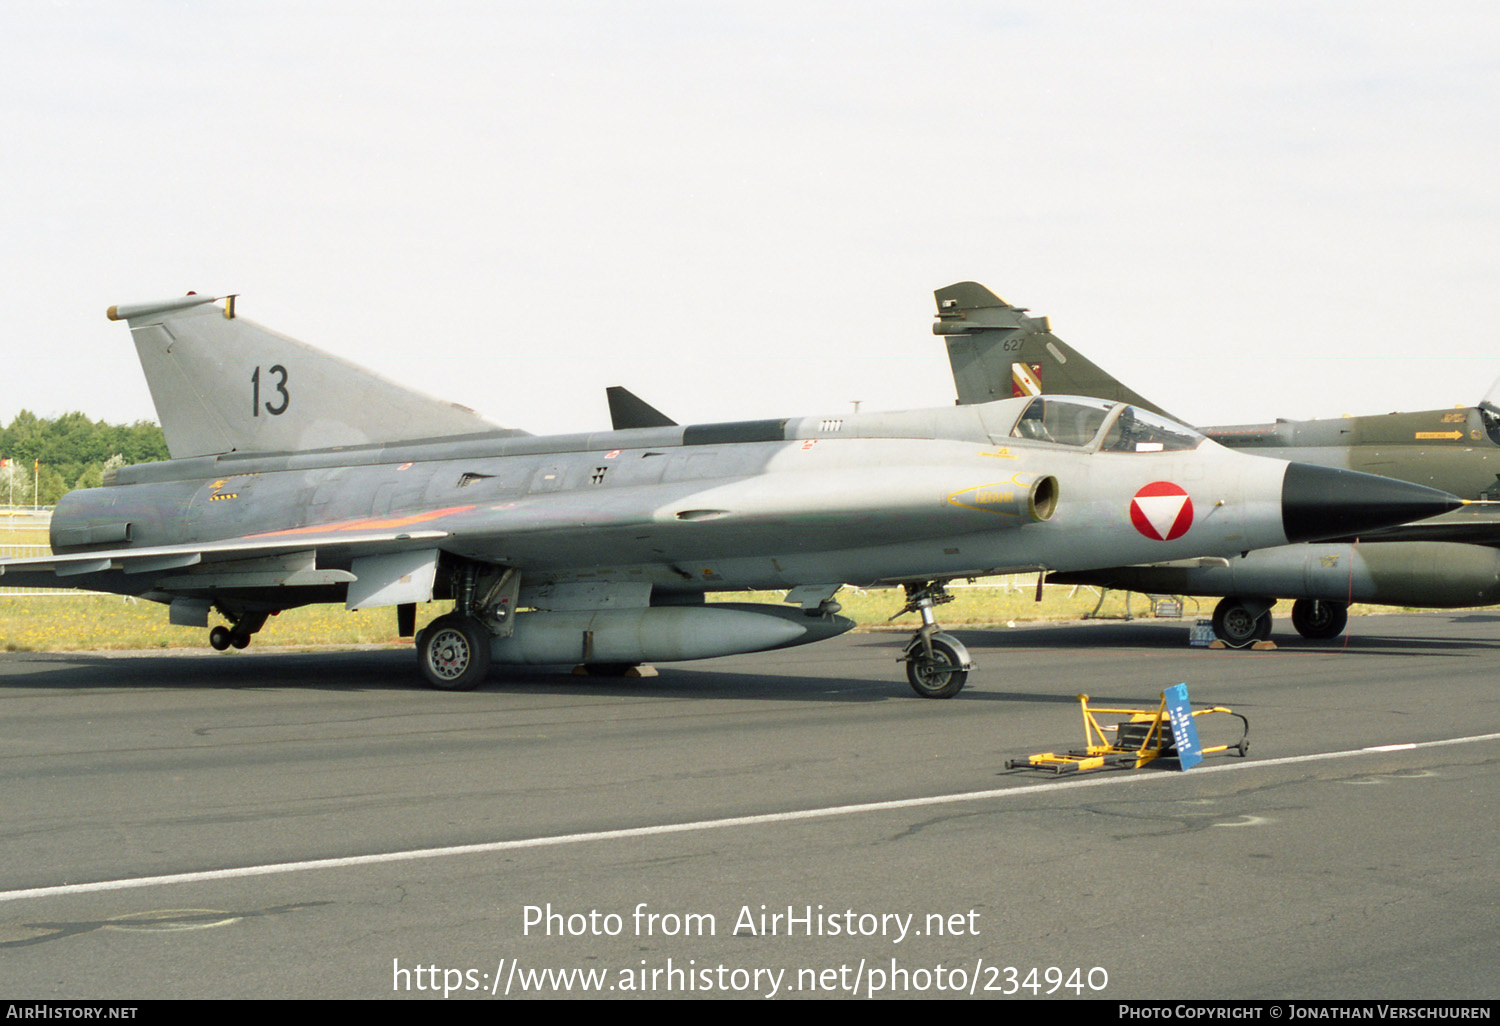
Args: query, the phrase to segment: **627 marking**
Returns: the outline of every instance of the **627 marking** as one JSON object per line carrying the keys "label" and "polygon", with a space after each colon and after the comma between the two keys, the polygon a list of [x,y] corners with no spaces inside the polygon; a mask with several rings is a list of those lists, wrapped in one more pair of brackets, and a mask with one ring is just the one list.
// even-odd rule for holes
{"label": "627 marking", "polygon": [[257,367],[251,376],[252,390],[252,415],[256,417],[260,415],[262,404],[269,415],[278,416],[286,412],[289,406],[290,398],[286,385],[288,378],[288,373],[285,367],[279,364],[268,367],[268,373],[277,375],[278,379],[274,385],[274,391],[281,396],[281,404],[273,406],[270,402],[261,403],[261,368]]}

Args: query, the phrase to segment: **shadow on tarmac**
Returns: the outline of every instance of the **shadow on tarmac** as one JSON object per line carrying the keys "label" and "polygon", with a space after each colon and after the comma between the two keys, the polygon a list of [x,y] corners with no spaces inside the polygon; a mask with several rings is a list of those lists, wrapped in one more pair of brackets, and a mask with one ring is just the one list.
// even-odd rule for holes
{"label": "shadow on tarmac", "polygon": [[732,658],[745,661],[746,671],[692,663],[662,665],[658,676],[646,678],[576,677],[566,668],[497,668],[475,692],[446,693],[426,688],[420,681],[412,652],[406,648],[306,651],[264,649],[245,652],[0,653],[0,689],[298,689],[349,692],[408,692],[432,696],[434,701],[462,701],[461,695],[545,694],[563,696],[665,698],[715,698],[832,703],[866,703],[900,699],[941,707],[975,701],[1072,703],[1072,695],[996,690],[1006,679],[1000,661],[1008,653],[1098,650],[1174,653],[1196,658],[1263,659],[1283,655],[1462,655],[1500,647],[1500,640],[1440,637],[1446,624],[1500,623],[1500,615],[1480,614],[1440,616],[1356,617],[1350,637],[1311,642],[1282,627],[1273,635],[1276,651],[1189,649],[1185,621],[1094,622],[989,628],[956,628],[949,631],[970,649],[979,664],[967,688],[951,702],[925,700],[913,695],[896,660],[910,632],[886,631],[846,635],[840,642],[855,659],[890,661],[890,677],[870,677],[870,666],[850,667],[854,675],[838,675],[838,657],[811,660],[818,674],[796,671],[803,656],[826,651],[829,643],[800,651],[798,657],[773,652]]}

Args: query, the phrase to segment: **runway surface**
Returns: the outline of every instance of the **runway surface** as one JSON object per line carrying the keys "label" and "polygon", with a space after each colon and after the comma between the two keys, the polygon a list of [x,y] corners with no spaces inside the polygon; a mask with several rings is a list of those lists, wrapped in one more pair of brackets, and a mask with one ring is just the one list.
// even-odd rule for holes
{"label": "runway surface", "polygon": [[[1500,615],[1467,613],[1355,618],[1349,643],[1306,643],[1282,627],[1274,653],[1191,650],[1184,623],[1105,623],[957,632],[978,661],[968,689],[949,702],[917,699],[896,662],[905,634],[861,634],[786,652],[664,667],[654,680],[598,680],[555,674],[499,676],[479,692],[452,695],[419,688],[411,652],[0,655],[0,995],[10,998],[487,998],[528,995],[969,996],[1140,998],[1494,998],[1500,991],[1500,832],[1495,809],[1500,786]],[[1215,757],[1188,773],[1156,768],[1067,779],[1002,769],[1005,758],[1081,744],[1078,691],[1101,702],[1153,706],[1162,687],[1186,681],[1195,703],[1227,704],[1251,719],[1249,758]]]}

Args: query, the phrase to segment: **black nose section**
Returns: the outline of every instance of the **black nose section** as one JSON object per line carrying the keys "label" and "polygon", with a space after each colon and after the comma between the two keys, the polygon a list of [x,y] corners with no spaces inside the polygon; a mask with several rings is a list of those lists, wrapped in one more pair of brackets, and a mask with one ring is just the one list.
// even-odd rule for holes
{"label": "black nose section", "polygon": [[1377,528],[1402,524],[1442,514],[1463,505],[1459,499],[1443,491],[1385,477],[1293,462],[1288,465],[1283,483],[1282,504],[1284,532],[1290,542],[1346,537]]}

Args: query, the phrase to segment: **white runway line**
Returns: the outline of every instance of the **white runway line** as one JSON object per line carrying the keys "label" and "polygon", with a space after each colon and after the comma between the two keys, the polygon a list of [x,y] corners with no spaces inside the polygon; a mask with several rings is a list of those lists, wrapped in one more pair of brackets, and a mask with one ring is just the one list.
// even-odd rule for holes
{"label": "white runway line", "polygon": [[[0,902],[233,879],[527,849],[781,823],[948,804],[1026,796],[1059,790],[1183,780],[1183,773],[1154,773],[1141,775],[1113,775],[1067,779],[1049,783],[925,797],[829,807],[815,809],[494,842],[141,877],[0,891]],[[1238,761],[1199,766],[1189,772],[1196,777],[1211,773],[1242,771],[1345,758],[1401,750],[1413,750],[1500,740],[1500,732],[1428,742],[1402,744],[1281,758],[1252,762]]]}

